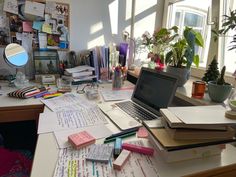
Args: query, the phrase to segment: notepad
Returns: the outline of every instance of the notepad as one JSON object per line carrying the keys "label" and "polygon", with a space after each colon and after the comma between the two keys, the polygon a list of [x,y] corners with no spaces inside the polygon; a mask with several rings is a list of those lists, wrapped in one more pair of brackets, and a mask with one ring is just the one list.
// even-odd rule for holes
{"label": "notepad", "polygon": [[108,163],[110,159],[113,149],[113,147],[108,145],[102,144],[95,144],[97,145],[92,145],[90,148],[89,152],[86,157],[86,160],[88,160],[102,162]]}
{"label": "notepad", "polygon": [[80,149],[84,147],[95,143],[96,139],[86,131],[83,131],[75,134],[71,134],[73,135],[68,136],[68,140],[76,149]]}

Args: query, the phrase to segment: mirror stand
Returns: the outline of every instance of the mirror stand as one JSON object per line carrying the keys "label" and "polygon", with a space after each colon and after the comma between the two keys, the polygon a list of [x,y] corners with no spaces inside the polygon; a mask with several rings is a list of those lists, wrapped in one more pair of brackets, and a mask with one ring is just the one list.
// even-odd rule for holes
{"label": "mirror stand", "polygon": [[28,54],[24,48],[20,45],[15,43],[10,43],[12,44],[7,45],[4,51],[3,55],[5,62],[9,65],[14,68],[16,68],[16,78],[15,80],[11,80],[9,84],[11,86],[14,84],[16,87],[21,88],[28,86],[29,81],[26,78],[24,73],[20,71],[19,72],[19,68],[22,68],[27,64],[28,60]]}

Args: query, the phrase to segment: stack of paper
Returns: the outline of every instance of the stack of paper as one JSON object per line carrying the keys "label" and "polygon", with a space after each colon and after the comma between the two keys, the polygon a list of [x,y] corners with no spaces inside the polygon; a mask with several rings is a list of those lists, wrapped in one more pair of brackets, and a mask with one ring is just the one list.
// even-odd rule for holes
{"label": "stack of paper", "polygon": [[73,67],[75,68],[70,68],[66,69],[64,74],[67,75],[71,76],[73,81],[74,82],[87,81],[91,81],[95,78],[96,78],[95,74],[94,73],[94,69],[95,71],[94,67],[93,67],[86,65],[80,65],[82,66]]}
{"label": "stack of paper", "polygon": [[207,156],[213,155],[220,154],[222,145],[235,141],[235,130],[231,126],[236,124],[236,120],[231,120],[224,117],[226,109],[220,105],[213,106],[201,106],[179,107],[173,107],[160,109],[162,116],[162,123],[165,128],[153,128],[146,126],[148,130],[149,134],[149,138],[166,161],[170,162],[171,161],[184,160],[192,158],[199,158],[205,156],[207,153]]}

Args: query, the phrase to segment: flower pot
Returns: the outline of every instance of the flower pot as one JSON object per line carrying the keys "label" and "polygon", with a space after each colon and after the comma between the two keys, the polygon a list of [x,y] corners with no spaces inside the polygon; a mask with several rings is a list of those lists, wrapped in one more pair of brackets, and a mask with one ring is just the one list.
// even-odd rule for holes
{"label": "flower pot", "polygon": [[182,87],[188,80],[190,76],[190,69],[186,68],[179,68],[171,66],[167,66],[166,71],[167,72],[177,77],[178,77],[178,81],[177,83],[178,87]]}
{"label": "flower pot", "polygon": [[209,97],[210,97],[212,101],[220,103],[226,100],[228,97],[232,89],[232,85],[229,84],[225,85],[217,85],[215,81],[209,81],[208,84],[208,91]]}

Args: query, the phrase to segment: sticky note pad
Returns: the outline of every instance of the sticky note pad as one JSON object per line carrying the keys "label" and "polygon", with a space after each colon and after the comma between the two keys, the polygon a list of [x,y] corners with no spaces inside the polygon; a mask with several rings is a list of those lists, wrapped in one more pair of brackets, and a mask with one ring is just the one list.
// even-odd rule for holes
{"label": "sticky note pad", "polygon": [[95,143],[96,139],[92,136],[86,131],[83,131],[75,134],[71,134],[73,135],[68,136],[68,140],[76,149],[80,149],[81,148]]}
{"label": "sticky note pad", "polygon": [[122,145],[122,149],[125,149],[130,151],[139,153],[147,155],[153,155],[154,153],[154,149],[149,147],[140,146],[132,144],[127,143],[123,143]]}
{"label": "sticky note pad", "polygon": [[137,135],[137,137],[142,138],[147,138],[148,137],[148,133],[146,129],[144,127],[140,127],[138,130]]}
{"label": "sticky note pad", "polygon": [[113,147],[105,144],[95,144],[90,147],[89,152],[86,157],[86,160],[88,160],[102,162],[108,163],[110,159],[113,149]]}
{"label": "sticky note pad", "polygon": [[122,150],[122,151],[115,161],[113,163],[113,168],[118,170],[122,170],[121,169],[125,163],[128,159],[131,153],[130,151],[126,150]]}

